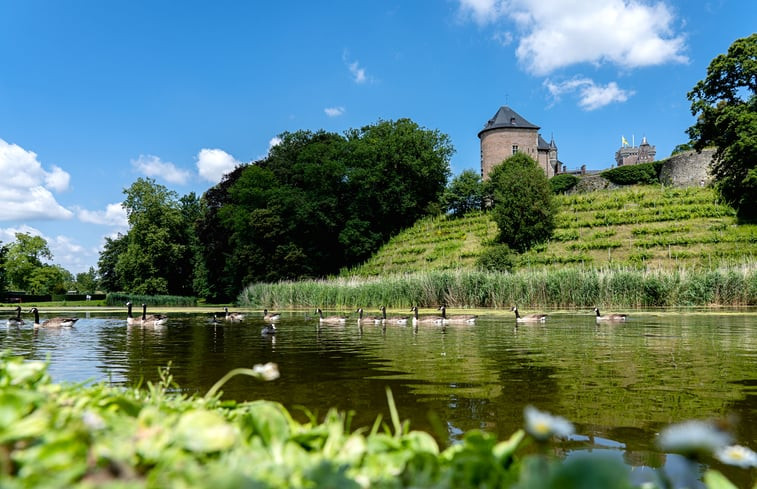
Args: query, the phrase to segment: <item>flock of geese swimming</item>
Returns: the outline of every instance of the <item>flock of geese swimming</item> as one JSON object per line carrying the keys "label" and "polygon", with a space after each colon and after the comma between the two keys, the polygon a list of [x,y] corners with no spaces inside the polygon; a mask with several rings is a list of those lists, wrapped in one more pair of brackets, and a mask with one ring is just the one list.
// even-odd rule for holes
{"label": "flock of geese swimming", "polygon": [[[447,315],[446,306],[442,305],[438,309],[442,315],[428,315],[420,316],[417,305],[411,308],[412,316],[387,316],[385,305],[380,307],[381,315],[375,316],[364,315],[364,311],[361,307],[356,310],[358,324],[391,324],[404,325],[411,323],[415,326],[422,324],[442,325],[453,324],[475,324],[477,315]],[[147,314],[147,305],[142,303],[142,317],[134,317],[132,311],[133,304],[127,301],[127,325],[162,326],[168,321],[168,316],[161,314]],[[79,318],[71,317],[52,317],[40,323],[38,308],[32,307],[28,312],[34,315],[33,328],[60,328],[73,327]],[[546,323],[547,314],[539,313],[528,314],[521,316],[516,305],[510,309],[515,315],[516,323]],[[215,324],[225,321],[237,322],[244,320],[245,314],[238,312],[230,312],[228,307],[224,307],[224,314],[214,313],[211,321]],[[266,325],[262,330],[262,334],[275,334],[276,328],[274,323],[281,318],[281,314],[264,309],[262,319],[270,324]],[[321,308],[316,308],[320,324],[344,324],[348,321],[348,317],[339,315],[325,316]],[[628,314],[613,314],[601,315],[599,308],[595,307],[596,322],[626,322]],[[25,325],[25,321],[21,316],[22,310],[21,306],[17,306],[15,310],[16,314],[7,319],[6,323],[8,327]]]}

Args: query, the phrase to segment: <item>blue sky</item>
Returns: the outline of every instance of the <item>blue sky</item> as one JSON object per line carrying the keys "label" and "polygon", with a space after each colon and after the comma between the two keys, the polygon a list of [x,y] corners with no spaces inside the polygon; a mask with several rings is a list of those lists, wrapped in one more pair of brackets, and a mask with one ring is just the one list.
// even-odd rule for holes
{"label": "blue sky", "polygon": [[95,265],[105,237],[127,230],[121,203],[124,189],[140,177],[149,177],[180,194],[203,193],[239,162],[251,162],[265,155],[280,133],[302,129],[340,132],[379,121],[405,117],[449,135],[456,150],[451,162],[453,174],[480,167],[478,131],[501,105],[508,105],[537,126],[547,140],[554,136],[560,159],[570,168],[608,169],[623,137],[638,144],[645,135],[662,159],[687,138],[685,131],[693,122],[686,94],[705,74],[709,62],[735,40],[752,34],[757,24],[757,2],[659,0],[455,0],[287,2],[239,1],[71,1],[0,0],[0,240],[7,245],[18,231],[44,236],[54,256],[53,262],[77,274]]}

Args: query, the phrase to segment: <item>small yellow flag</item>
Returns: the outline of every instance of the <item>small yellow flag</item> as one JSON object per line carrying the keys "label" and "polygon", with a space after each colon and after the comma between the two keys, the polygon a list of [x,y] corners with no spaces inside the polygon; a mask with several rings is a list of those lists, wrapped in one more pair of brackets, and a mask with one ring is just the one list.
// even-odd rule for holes
{"label": "small yellow flag", "polygon": [[622,137],[622,145],[627,146],[629,144],[625,137],[623,135]]}

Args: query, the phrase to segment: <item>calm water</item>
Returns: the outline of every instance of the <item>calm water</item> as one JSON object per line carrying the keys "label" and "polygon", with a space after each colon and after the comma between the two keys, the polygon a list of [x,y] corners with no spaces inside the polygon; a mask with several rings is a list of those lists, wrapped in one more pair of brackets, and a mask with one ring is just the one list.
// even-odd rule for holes
{"label": "calm water", "polygon": [[391,388],[402,418],[410,420],[412,428],[433,432],[442,445],[453,443],[466,431],[479,427],[504,439],[521,426],[523,409],[528,404],[565,417],[576,425],[577,443],[616,450],[632,465],[658,466],[667,463],[655,446],[655,434],[666,425],[684,420],[715,417],[732,420],[737,442],[757,450],[757,314],[636,313],[626,325],[597,325],[590,313],[552,314],[545,325],[522,325],[516,328],[511,316],[483,315],[475,326],[377,326],[322,326],[304,313],[284,314],[275,336],[261,336],[263,321],[250,316],[241,323],[213,325],[206,314],[172,314],[168,324],[160,328],[127,327],[121,311],[81,313],[82,318],[72,330],[0,329],[0,347],[34,359],[51,358],[50,372],[55,381],[108,381],[121,386],[158,380],[158,369],[169,364],[175,380],[185,391],[203,394],[230,369],[272,361],[280,365],[281,379],[266,384],[238,376],[224,386],[225,397],[240,400],[263,398],[281,402],[303,421],[300,406],[321,417],[330,406],[356,412],[351,427],[370,426],[379,414],[388,419],[385,389]]}

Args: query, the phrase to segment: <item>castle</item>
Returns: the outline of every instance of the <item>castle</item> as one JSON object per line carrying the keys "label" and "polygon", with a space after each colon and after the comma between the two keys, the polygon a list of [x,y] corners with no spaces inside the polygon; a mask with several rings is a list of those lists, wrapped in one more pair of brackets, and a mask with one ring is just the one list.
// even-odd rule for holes
{"label": "castle", "polygon": [[644,135],[641,145],[637,147],[633,145],[629,146],[627,141],[623,137],[621,147],[615,154],[615,159],[617,166],[623,166],[641,163],[651,162],[655,160],[656,151],[656,147],[648,143],[646,138]]}
{"label": "castle", "polygon": [[558,150],[553,138],[549,143],[539,134],[540,127],[530,123],[508,106],[502,106],[478,134],[481,150],[481,177],[486,179],[493,167],[515,154],[521,152],[533,158],[545,172],[548,179],[559,172],[562,165],[558,159]]}
{"label": "castle", "polygon": [[[540,127],[529,122],[508,106],[502,106],[478,134],[480,140],[481,162],[481,177],[486,179],[494,167],[516,153],[522,152],[533,158],[549,178],[559,173],[586,174],[586,168],[584,164],[580,170],[569,171],[558,159],[558,150],[553,137],[549,143],[539,133]],[[621,147],[615,154],[615,159],[617,166],[624,166],[655,161],[656,147],[648,143],[644,136],[639,146],[631,145],[623,138]]]}

